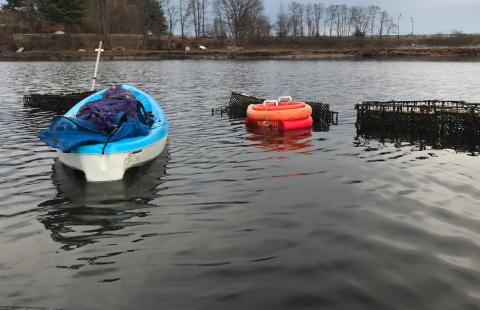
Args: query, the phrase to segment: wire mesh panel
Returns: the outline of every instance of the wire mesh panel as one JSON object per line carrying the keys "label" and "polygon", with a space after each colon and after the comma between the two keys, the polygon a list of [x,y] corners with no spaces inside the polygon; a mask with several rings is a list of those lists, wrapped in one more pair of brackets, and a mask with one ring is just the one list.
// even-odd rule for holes
{"label": "wire mesh panel", "polygon": [[23,101],[24,107],[41,109],[41,110],[58,112],[60,113],[66,111],[75,105],[75,104],[94,93],[96,91],[89,91],[85,92],[81,92],[60,94],[32,94],[24,96]]}
{"label": "wire mesh panel", "polygon": [[247,108],[251,104],[257,104],[264,103],[265,99],[244,94],[237,92],[232,92],[228,106],[228,113],[230,117],[235,117],[237,118],[246,117]]}
{"label": "wire mesh panel", "polygon": [[338,112],[336,112],[330,111],[330,105],[325,103],[319,102],[315,102],[307,101],[306,103],[312,107],[312,117],[315,122],[323,121],[332,124],[336,125],[338,122]]}
{"label": "wire mesh panel", "polygon": [[470,137],[480,139],[480,104],[476,103],[467,103],[463,101],[450,101],[424,100],[422,101],[390,101],[386,102],[370,101],[361,103],[356,105],[357,115],[357,120],[356,125],[360,134],[374,130],[380,130],[395,133],[395,132],[406,133],[410,135],[423,135],[438,137]]}

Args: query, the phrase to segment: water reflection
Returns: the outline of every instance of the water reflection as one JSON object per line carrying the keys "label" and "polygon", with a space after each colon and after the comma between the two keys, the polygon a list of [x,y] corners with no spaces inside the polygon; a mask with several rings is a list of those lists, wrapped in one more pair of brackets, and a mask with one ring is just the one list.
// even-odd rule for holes
{"label": "water reflection", "polygon": [[[477,181],[479,173],[478,159],[454,152],[433,150],[429,141],[423,144],[430,150],[419,152],[421,142],[400,137],[395,148],[390,136],[361,135],[357,144],[370,144],[369,149],[353,146],[355,116],[352,103],[373,99],[446,97],[475,102],[480,96],[477,63],[391,62],[211,61],[111,62],[103,63],[98,74],[105,79],[111,77],[143,88],[162,101],[172,123],[171,159],[168,163],[168,175],[164,174],[165,165],[160,160],[125,183],[90,185],[56,164],[52,183],[52,153],[35,135],[48,125],[54,114],[22,112],[21,95],[40,90],[50,91],[83,88],[92,63],[0,63],[3,111],[0,115],[0,191],[2,195],[0,223],[0,299],[5,305],[46,306],[69,309],[131,309],[133,304],[142,309],[215,309],[244,308],[281,309],[304,308],[335,309],[474,309],[479,300],[480,274],[478,265],[480,232],[479,219],[480,186]],[[269,151],[264,148],[280,148],[287,138],[246,132],[243,120],[212,119],[209,112],[234,88],[255,89],[260,93],[289,93],[324,99],[340,112],[342,121],[331,133],[306,135],[294,143],[311,142],[313,146],[292,152]],[[64,76],[57,74],[62,66],[77,74]],[[422,161],[430,152],[439,157]],[[383,160],[389,164],[368,162]]]}
{"label": "water reflection", "polygon": [[420,133],[415,134],[411,133],[392,132],[379,129],[374,130],[370,129],[364,130],[357,130],[356,140],[359,141],[363,139],[364,143],[366,141],[375,140],[384,143],[391,143],[400,147],[406,142],[413,144],[418,146],[420,150],[425,150],[429,148],[436,149],[453,149],[460,152],[478,152],[480,149],[480,140],[466,136],[455,136],[441,135],[439,134],[435,135]]}
{"label": "water reflection", "polygon": [[52,179],[57,191],[56,198],[38,204],[44,210],[38,219],[50,232],[53,240],[63,244],[63,250],[73,249],[95,242],[100,239],[125,236],[120,233],[127,226],[141,225],[141,222],[132,221],[133,218],[143,218],[149,215],[147,208],[151,206],[150,202],[160,195],[157,189],[163,182],[163,178],[166,174],[168,159],[168,152],[164,151],[156,160],[144,166],[128,170],[122,181],[99,183],[90,183],[86,181],[82,173],[65,166],[56,160],[52,167]]}
{"label": "water reflection", "polygon": [[313,132],[327,132],[330,130],[330,126],[333,125],[338,125],[338,121],[337,123],[333,122],[331,122],[321,119],[314,119],[314,121],[312,129]]}
{"label": "water reflection", "polygon": [[252,142],[254,145],[267,150],[280,152],[302,150],[306,149],[312,146],[311,132],[311,128],[298,129],[281,132],[267,128],[253,128],[247,127],[247,135],[246,139]]}
{"label": "water reflection", "polygon": [[472,155],[477,155],[480,151],[480,142],[478,138],[465,136],[458,136],[442,135],[438,133],[433,134],[419,131],[420,132],[402,132],[385,130],[378,128],[373,129],[357,128],[357,130],[354,145],[358,147],[370,147],[372,143],[380,143],[380,145],[392,145],[398,149],[407,146],[414,146],[418,151],[435,150],[452,149],[458,152],[470,153]]}

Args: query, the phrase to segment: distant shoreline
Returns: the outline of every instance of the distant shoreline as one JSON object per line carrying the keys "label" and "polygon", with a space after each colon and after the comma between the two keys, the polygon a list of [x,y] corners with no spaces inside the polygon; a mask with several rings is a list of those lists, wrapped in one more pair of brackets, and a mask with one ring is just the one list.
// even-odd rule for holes
{"label": "distant shoreline", "polygon": [[[468,59],[473,60],[480,59],[480,47],[397,47],[395,48],[369,48],[347,49],[317,49],[313,50],[275,49],[215,50],[185,52],[181,51],[148,51],[144,50],[106,51],[102,56],[102,60],[128,60],[132,61],[139,60],[145,61],[150,60],[170,60],[201,59],[226,60],[231,59],[260,60],[264,59],[309,60],[364,60],[368,59],[383,60],[392,60],[396,59],[403,60],[463,60]],[[69,51],[69,50],[55,52],[35,50],[18,53],[12,52],[0,52],[0,61],[95,61],[96,54],[92,52]]]}

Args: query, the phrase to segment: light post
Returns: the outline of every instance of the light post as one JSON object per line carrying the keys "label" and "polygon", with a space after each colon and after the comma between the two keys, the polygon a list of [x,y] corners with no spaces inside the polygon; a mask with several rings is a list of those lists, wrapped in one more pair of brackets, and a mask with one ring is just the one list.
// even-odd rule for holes
{"label": "light post", "polygon": [[399,14],[397,21],[398,32],[397,33],[398,38],[400,38],[400,19],[402,16],[403,15]]}
{"label": "light post", "polygon": [[411,17],[412,27],[412,32],[411,33],[413,37],[414,35],[414,21],[413,17]]}

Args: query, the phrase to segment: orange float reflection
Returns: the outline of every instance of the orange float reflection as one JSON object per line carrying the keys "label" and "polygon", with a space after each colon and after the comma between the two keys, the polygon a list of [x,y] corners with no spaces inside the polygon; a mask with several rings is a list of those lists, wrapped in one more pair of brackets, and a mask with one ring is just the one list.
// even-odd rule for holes
{"label": "orange float reflection", "polygon": [[247,140],[254,142],[256,143],[254,145],[270,151],[276,151],[280,152],[289,151],[294,151],[307,149],[312,146],[311,133],[311,128],[307,128],[284,131],[279,131],[273,128],[265,127],[247,127]]}

